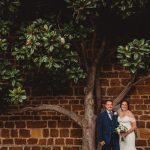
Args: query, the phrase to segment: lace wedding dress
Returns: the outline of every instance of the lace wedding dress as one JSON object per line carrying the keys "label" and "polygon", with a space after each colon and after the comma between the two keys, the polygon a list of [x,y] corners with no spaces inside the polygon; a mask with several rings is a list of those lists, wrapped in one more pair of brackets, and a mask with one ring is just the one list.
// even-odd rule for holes
{"label": "lace wedding dress", "polygon": [[[120,146],[120,150],[136,150],[135,143],[135,134],[136,133],[132,132],[131,133],[127,135],[124,139],[124,141],[121,140],[121,135],[120,138],[120,142],[119,140]],[[129,130],[131,127],[131,123],[134,122],[135,122],[135,118],[128,116],[119,117],[121,116],[118,117],[118,121],[121,125],[122,124],[128,128]]]}

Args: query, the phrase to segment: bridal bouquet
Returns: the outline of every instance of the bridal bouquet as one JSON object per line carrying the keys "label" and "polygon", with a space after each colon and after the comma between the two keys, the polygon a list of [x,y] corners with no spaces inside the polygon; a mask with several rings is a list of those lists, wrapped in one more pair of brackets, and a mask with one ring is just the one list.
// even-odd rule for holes
{"label": "bridal bouquet", "polygon": [[[116,128],[115,127],[115,132],[117,132],[117,134],[121,135],[119,134],[123,133],[126,133],[128,130],[128,128],[122,124],[118,124],[120,125]],[[121,141],[125,141],[125,137],[121,136]]]}

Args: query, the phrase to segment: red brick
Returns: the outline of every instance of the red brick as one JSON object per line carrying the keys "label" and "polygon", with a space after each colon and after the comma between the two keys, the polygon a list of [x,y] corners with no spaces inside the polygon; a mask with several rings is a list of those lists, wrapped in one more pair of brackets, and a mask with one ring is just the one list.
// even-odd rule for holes
{"label": "red brick", "polygon": [[138,128],[145,128],[145,122],[143,121],[137,121],[137,124]]}
{"label": "red brick", "polygon": [[136,143],[137,146],[146,146],[147,145],[145,140],[137,140]]}
{"label": "red brick", "polygon": [[8,129],[1,129],[1,137],[5,138],[9,138],[10,134]]}
{"label": "red brick", "polygon": [[120,86],[121,83],[119,79],[111,79],[110,82],[110,86]]}
{"label": "red brick", "polygon": [[49,137],[49,129],[43,129],[43,137]]}
{"label": "red brick", "polygon": [[10,147],[9,150],[23,150],[23,147]]}
{"label": "red brick", "polygon": [[103,66],[102,69],[104,71],[111,71],[112,73],[112,66]]}
{"label": "red brick", "polygon": [[40,150],[51,150],[51,147],[42,147],[42,149]]}
{"label": "red brick", "polygon": [[10,116],[9,119],[10,120],[14,121],[15,120],[20,120],[21,118],[21,116]]}
{"label": "red brick", "polygon": [[51,149],[54,150],[61,150],[61,147],[55,146]]}
{"label": "red brick", "polygon": [[149,128],[150,130],[150,122],[147,122],[146,124],[146,128]]}
{"label": "red brick", "polygon": [[145,80],[145,85],[150,85],[150,79],[149,78]]}
{"label": "red brick", "polygon": [[46,128],[47,126],[47,122],[45,121],[27,121],[27,127],[30,128]]}
{"label": "red brick", "polygon": [[125,86],[129,83],[130,79],[121,79],[121,82],[123,86]]}
{"label": "red brick", "polygon": [[68,102],[70,103],[68,104],[80,104],[80,100],[72,100]]}
{"label": "red brick", "polygon": [[140,111],[136,110],[132,113],[134,113],[134,115],[142,115],[143,113],[143,111],[138,110]]}
{"label": "red brick", "polygon": [[150,104],[150,99],[145,99],[144,102],[144,104]]}
{"label": "red brick", "polygon": [[15,139],[15,144],[20,145],[21,145],[24,144],[22,145],[26,144],[26,140],[24,139]]}
{"label": "red brick", "polygon": [[8,147],[1,147],[0,150],[8,150]]}
{"label": "red brick", "polygon": [[32,138],[31,138],[27,140],[27,143],[30,144],[37,144],[38,139]]}
{"label": "red brick", "polygon": [[15,121],[16,127],[17,128],[25,128],[25,122],[21,121],[17,121],[16,123]]}
{"label": "red brick", "polygon": [[145,94],[149,95],[150,91],[150,86],[140,86],[136,87],[138,88],[138,93],[144,95]]}
{"label": "red brick", "polygon": [[11,132],[11,137],[18,137],[18,130],[16,129],[12,129]]}
{"label": "red brick", "polygon": [[82,139],[74,139],[74,145],[82,145]]}
{"label": "red brick", "polygon": [[51,128],[56,128],[56,121],[48,121],[48,127]]}
{"label": "red brick", "polygon": [[70,128],[71,126],[71,121],[58,121],[58,127],[61,128]]}
{"label": "red brick", "polygon": [[13,141],[13,139],[3,139],[3,144],[14,144]]}
{"label": "red brick", "polygon": [[24,147],[24,150],[30,150],[30,148],[31,147],[28,146]]}
{"label": "red brick", "polygon": [[72,129],[70,135],[70,137],[79,138],[83,137],[82,136],[82,130],[80,129]]}
{"label": "red brick", "polygon": [[113,88],[108,88],[107,91],[107,95],[111,96],[115,96],[119,95],[124,88],[122,87],[111,87]]}
{"label": "red brick", "polygon": [[119,75],[120,78],[130,78],[130,75],[128,71],[128,73],[126,72],[120,72]]}
{"label": "red brick", "polygon": [[147,106],[145,105],[135,105],[135,110],[146,110],[147,108]]}
{"label": "red brick", "polygon": [[14,128],[14,122],[6,122],[5,124],[5,128]]}
{"label": "red brick", "polygon": [[74,121],[72,127],[75,128],[80,128],[78,129],[82,128],[75,122]]}
{"label": "red brick", "polygon": [[141,117],[140,115],[140,120],[150,120],[150,116],[148,115],[142,115]]}
{"label": "red brick", "polygon": [[67,129],[61,129],[60,132],[60,137],[69,137],[69,130]]}
{"label": "red brick", "polygon": [[130,102],[130,104],[143,104],[143,99],[131,99]]}
{"label": "red brick", "polygon": [[60,138],[58,139],[56,139],[55,142],[56,145],[64,145],[64,139]]}
{"label": "red brick", "polygon": [[106,73],[102,72],[100,75],[100,78],[118,78],[118,72],[104,72]]}
{"label": "red brick", "polygon": [[25,137],[23,138],[27,137],[25,138],[30,137],[30,130],[24,129],[20,129],[19,132],[19,136],[21,137]]}
{"label": "red brick", "polygon": [[54,141],[51,137],[49,140],[48,138],[47,144],[49,145],[53,145],[54,143]]}
{"label": "red brick", "polygon": [[123,72],[124,69],[125,68],[120,65],[116,66],[118,65],[114,66],[113,68],[115,71],[119,71],[122,70]]}
{"label": "red brick", "polygon": [[73,145],[73,139],[66,139],[66,144],[71,145]]}
{"label": "red brick", "polygon": [[53,137],[58,137],[58,130],[55,129],[51,129],[50,132],[50,136]]}
{"label": "red brick", "polygon": [[34,146],[33,145],[32,150],[41,150],[40,147],[36,146]]}
{"label": "red brick", "polygon": [[64,105],[69,104],[69,101],[67,100],[62,100],[61,99],[60,104],[66,104]]}
{"label": "red brick", "polygon": [[0,121],[0,128],[3,128],[4,126],[2,121]]}
{"label": "red brick", "polygon": [[109,86],[109,80],[107,79],[100,79],[100,81],[99,81],[101,86]]}
{"label": "red brick", "polygon": [[101,93],[104,97],[105,96],[107,95],[106,88],[101,88]]}
{"label": "red brick", "polygon": [[47,140],[45,139],[39,139],[39,145],[46,145],[47,144]]}

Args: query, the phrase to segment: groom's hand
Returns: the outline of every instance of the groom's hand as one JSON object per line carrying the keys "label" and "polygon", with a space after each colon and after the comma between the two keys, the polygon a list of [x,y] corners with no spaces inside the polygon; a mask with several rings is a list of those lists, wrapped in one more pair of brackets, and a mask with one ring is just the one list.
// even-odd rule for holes
{"label": "groom's hand", "polygon": [[101,141],[100,143],[102,146],[105,145],[105,141]]}

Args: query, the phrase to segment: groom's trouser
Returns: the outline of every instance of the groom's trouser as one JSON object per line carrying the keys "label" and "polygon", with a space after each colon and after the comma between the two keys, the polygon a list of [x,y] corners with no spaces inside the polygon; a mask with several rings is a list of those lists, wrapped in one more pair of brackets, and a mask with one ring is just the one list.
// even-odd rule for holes
{"label": "groom's trouser", "polygon": [[119,145],[107,144],[105,144],[102,148],[102,150],[120,150],[119,147]]}

